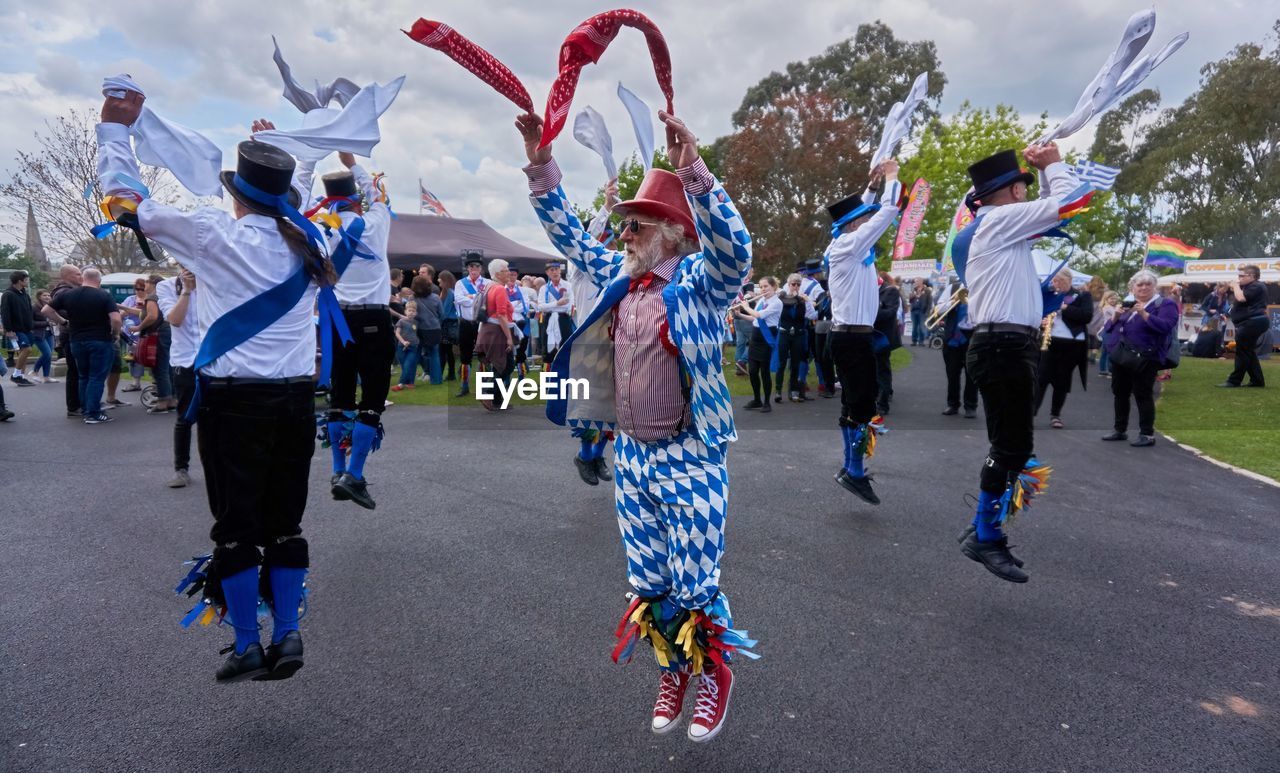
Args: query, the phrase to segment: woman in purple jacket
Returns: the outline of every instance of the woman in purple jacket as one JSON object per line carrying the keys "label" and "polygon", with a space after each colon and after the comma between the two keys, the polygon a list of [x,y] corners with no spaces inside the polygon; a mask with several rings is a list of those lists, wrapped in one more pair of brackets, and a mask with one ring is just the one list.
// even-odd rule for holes
{"label": "woman in purple jacket", "polygon": [[1153,392],[1157,373],[1165,364],[1165,355],[1168,350],[1169,336],[1177,326],[1179,312],[1176,303],[1156,295],[1157,277],[1149,270],[1141,270],[1129,280],[1131,297],[1122,304],[1122,310],[1105,326],[1104,337],[1110,358],[1114,402],[1114,431],[1102,437],[1105,442],[1127,440],[1131,395],[1138,408],[1139,437],[1129,445],[1136,447],[1154,446],[1155,402]]}

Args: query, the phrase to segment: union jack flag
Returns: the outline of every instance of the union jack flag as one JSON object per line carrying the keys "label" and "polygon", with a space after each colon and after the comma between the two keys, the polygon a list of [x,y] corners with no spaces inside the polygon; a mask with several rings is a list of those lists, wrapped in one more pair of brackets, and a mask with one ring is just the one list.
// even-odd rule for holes
{"label": "union jack flag", "polygon": [[420,179],[419,183],[420,191],[420,213],[426,211],[439,216],[452,217],[443,204],[436,196],[423,186]]}

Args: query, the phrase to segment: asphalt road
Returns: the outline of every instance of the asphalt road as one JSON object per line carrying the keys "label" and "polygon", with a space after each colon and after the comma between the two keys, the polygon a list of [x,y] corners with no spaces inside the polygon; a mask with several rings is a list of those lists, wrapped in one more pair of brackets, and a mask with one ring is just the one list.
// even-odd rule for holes
{"label": "asphalt road", "polygon": [[1014,530],[1032,580],[1024,586],[1003,583],[960,554],[956,541],[985,448],[982,421],[942,417],[942,367],[938,353],[917,350],[917,360],[899,376],[890,432],[872,463],[883,506],[859,505],[831,479],[841,459],[834,401],[779,406],[771,416],[740,412],[742,438],[730,452],[731,506],[723,580],[738,622],[760,640],[761,661],[740,664],[728,726],[710,745],[646,730],[657,678],[646,650],[624,669],[608,660],[626,586],[610,488],[583,486],[570,463],[574,444],[530,409],[500,417],[442,409],[390,409],[386,444],[368,466],[379,508],[372,513],[327,497],[327,454],[317,452],[306,529],[313,561],[311,611],[303,622],[308,666],[287,682],[216,686],[212,677],[229,632],[177,626],[187,604],[173,595],[182,559],[206,550],[209,517],[202,487],[167,489],[171,419],[121,408],[113,424],[90,426],[63,417],[60,386],[5,390],[18,418],[0,430],[0,770],[437,770],[1280,771],[1280,491],[1212,466],[1164,442],[1150,450],[1097,442],[1109,414],[1105,383],[1072,395],[1065,416],[1076,430],[1038,432],[1038,453],[1055,467],[1050,491]]}

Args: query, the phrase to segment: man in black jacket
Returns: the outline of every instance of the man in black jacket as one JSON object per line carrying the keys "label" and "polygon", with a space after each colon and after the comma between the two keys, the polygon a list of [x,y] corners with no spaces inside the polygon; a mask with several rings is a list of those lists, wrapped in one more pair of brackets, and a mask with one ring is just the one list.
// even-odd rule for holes
{"label": "man in black jacket", "polygon": [[902,305],[901,294],[892,277],[886,272],[881,272],[881,284],[879,292],[879,306],[873,328],[888,339],[889,345],[878,351],[876,355],[878,393],[876,410],[880,416],[888,415],[893,394],[892,377],[890,358],[892,350],[902,346],[901,333],[898,324],[898,318]]}
{"label": "man in black jacket", "polygon": [[1041,353],[1038,372],[1035,409],[1038,413],[1046,391],[1052,385],[1050,416],[1051,426],[1057,430],[1065,427],[1060,415],[1071,388],[1073,373],[1079,370],[1082,386],[1086,387],[1085,374],[1087,369],[1088,337],[1087,328],[1093,316],[1093,298],[1087,290],[1072,288],[1072,275],[1070,269],[1064,268],[1052,280],[1054,292],[1063,296],[1063,300],[1051,323],[1049,348]]}
{"label": "man in black jacket", "polygon": [[34,323],[32,303],[27,291],[29,276],[26,271],[18,270],[10,273],[10,286],[0,297],[0,326],[4,329],[9,348],[15,349],[15,367],[11,377],[12,381],[19,386],[32,386],[33,384],[26,376],[26,364],[31,346],[33,346],[32,334]]}
{"label": "man in black jacket", "polygon": [[1230,388],[1243,386],[1246,374],[1250,379],[1246,386],[1260,388],[1265,386],[1264,375],[1257,352],[1258,342],[1269,327],[1269,319],[1266,313],[1267,291],[1260,279],[1260,268],[1255,265],[1246,265],[1239,268],[1236,281],[1229,286],[1235,299],[1229,314],[1236,331],[1236,341],[1234,369],[1225,382],[1218,386]]}

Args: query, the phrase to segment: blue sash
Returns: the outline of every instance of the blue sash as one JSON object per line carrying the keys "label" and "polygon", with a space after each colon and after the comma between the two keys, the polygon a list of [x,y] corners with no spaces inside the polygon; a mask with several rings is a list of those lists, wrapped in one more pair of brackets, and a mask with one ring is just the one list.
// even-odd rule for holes
{"label": "blue sash", "polygon": [[[1043,311],[1042,316],[1046,316],[1050,313],[1059,309],[1064,296],[1052,290],[1052,280],[1067,264],[1074,251],[1075,245],[1073,238],[1061,227],[1055,227],[1034,238],[1062,238],[1071,243],[1071,250],[1066,258],[1054,268],[1040,285],[1042,297]],[[979,215],[968,225],[958,233],[952,245],[952,262],[961,283],[966,284],[966,268],[972,241],[979,225],[986,213]]]}
{"label": "blue sash", "polygon": [[761,318],[756,326],[761,332],[763,339],[772,349],[770,364],[770,371],[775,373],[779,371],[781,366],[778,348],[778,336],[773,333],[769,325]]}
{"label": "blue sash", "polygon": [[529,311],[522,292],[518,286],[508,289],[508,299],[513,301],[512,294],[513,292],[518,298],[523,311],[523,319],[521,323],[518,327],[525,336],[528,337]]}
{"label": "blue sash", "polygon": [[[196,423],[201,396],[201,370],[222,356],[265,330],[295,307],[312,281],[302,265],[282,283],[243,303],[214,322],[205,334],[192,366],[197,375],[194,394],[185,418],[190,423]],[[332,286],[321,287],[318,296],[319,321],[321,333],[321,359],[320,384],[327,387],[332,365],[333,332],[336,328],[342,343],[353,341]],[[348,231],[351,238],[344,238],[331,257],[339,277],[344,273],[352,258],[365,226],[363,218],[356,218]]]}

